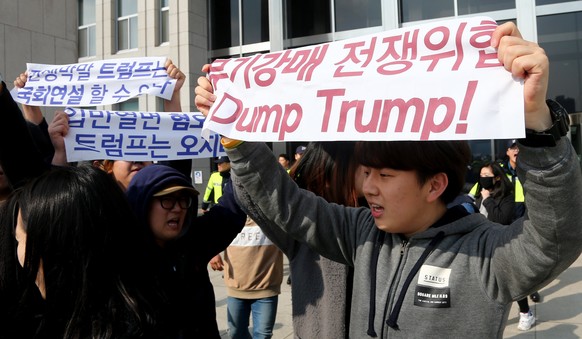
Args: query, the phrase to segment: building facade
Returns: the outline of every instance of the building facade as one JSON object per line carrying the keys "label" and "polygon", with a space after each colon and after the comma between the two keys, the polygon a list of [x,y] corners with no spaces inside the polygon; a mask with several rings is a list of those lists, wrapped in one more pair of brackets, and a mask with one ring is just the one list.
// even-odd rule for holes
{"label": "building facade", "polygon": [[[0,0],[0,71],[7,84],[8,88],[12,88],[14,79],[27,68],[26,63],[63,64],[77,63],[77,0]],[[55,109],[43,109],[49,123]]]}

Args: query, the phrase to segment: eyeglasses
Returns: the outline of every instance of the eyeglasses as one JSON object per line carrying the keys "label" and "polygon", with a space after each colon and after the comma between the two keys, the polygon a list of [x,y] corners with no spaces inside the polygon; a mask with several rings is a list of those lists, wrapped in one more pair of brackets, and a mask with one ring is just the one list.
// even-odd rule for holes
{"label": "eyeglasses", "polygon": [[192,198],[190,197],[180,197],[164,196],[162,197],[158,197],[158,198],[163,209],[172,210],[175,206],[177,202],[180,207],[180,208],[185,209],[190,208],[192,204]]}

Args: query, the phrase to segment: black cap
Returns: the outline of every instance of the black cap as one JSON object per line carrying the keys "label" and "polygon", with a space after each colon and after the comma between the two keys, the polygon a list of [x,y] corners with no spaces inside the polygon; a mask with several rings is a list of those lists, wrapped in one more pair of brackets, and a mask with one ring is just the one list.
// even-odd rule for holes
{"label": "black cap", "polygon": [[229,156],[220,156],[222,157],[218,157],[215,161],[214,159],[214,163],[218,164],[228,162],[230,162],[229,158],[227,157]]}
{"label": "black cap", "polygon": [[298,154],[303,154],[305,152],[306,148],[307,147],[302,145],[297,147],[295,153]]}

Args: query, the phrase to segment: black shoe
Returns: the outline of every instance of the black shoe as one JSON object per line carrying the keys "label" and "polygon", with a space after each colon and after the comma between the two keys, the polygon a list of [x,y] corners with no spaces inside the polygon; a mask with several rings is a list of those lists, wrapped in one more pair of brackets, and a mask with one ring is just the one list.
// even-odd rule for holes
{"label": "black shoe", "polygon": [[291,283],[291,276],[289,276],[286,283],[288,284],[286,285],[290,285]]}
{"label": "black shoe", "polygon": [[534,293],[530,295],[530,297],[532,301],[538,303],[536,302],[540,302],[541,298],[540,294],[538,292],[534,292]]}

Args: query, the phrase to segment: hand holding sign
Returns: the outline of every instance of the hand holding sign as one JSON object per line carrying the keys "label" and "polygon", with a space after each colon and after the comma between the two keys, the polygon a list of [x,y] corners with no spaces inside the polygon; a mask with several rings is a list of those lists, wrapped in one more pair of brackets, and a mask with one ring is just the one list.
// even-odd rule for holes
{"label": "hand holding sign", "polygon": [[[201,113],[207,116],[211,107],[215,103],[216,97],[213,93],[213,88],[210,82],[207,77],[199,77],[197,81],[198,85],[195,89],[195,95],[196,93],[195,102],[195,106],[199,109]],[[207,73],[210,71],[210,64],[205,64],[202,68],[202,72]]]}
{"label": "hand holding sign", "polygon": [[498,48],[498,58],[503,64],[505,69],[511,72],[513,76],[524,79],[525,127],[533,130],[542,131],[548,129],[552,124],[548,107],[545,102],[548,85],[549,71],[549,61],[544,51],[538,44],[523,40],[519,31],[513,22],[509,22],[500,26],[494,31],[491,41],[492,47]]}

